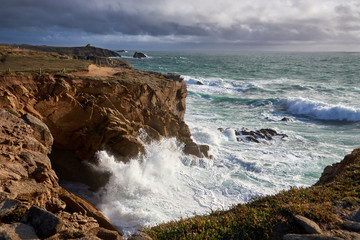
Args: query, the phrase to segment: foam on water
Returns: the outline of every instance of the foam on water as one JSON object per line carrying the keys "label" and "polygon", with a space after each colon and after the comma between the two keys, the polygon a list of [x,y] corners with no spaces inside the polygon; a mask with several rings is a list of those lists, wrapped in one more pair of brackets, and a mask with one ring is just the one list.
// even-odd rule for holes
{"label": "foam on water", "polygon": [[[145,155],[139,156],[126,163],[116,161],[114,157],[105,151],[98,151],[97,156],[100,163],[94,168],[111,173],[110,182],[97,193],[98,197],[97,207],[117,226],[128,234],[139,228],[190,216],[195,213],[204,214],[217,209],[227,209],[235,204],[247,201],[253,197],[265,194],[273,193],[293,183],[279,183],[279,179],[274,178],[273,168],[286,172],[292,163],[280,164],[278,160],[280,152],[276,153],[261,150],[255,145],[249,144],[242,147],[242,151],[238,151],[239,145],[234,141],[231,131],[203,133],[208,129],[200,127],[194,130],[194,136],[199,139],[212,144],[212,152],[215,156],[215,160],[193,158],[182,154],[182,146],[174,138],[151,142],[145,145]],[[247,155],[252,155],[256,158],[262,158],[264,162],[248,159]],[[289,176],[283,174],[280,178],[293,178],[293,174]],[[224,142],[234,144],[224,149]],[[267,167],[263,164],[267,162]]]}
{"label": "foam on water", "polygon": [[[175,139],[163,139],[159,141],[145,144],[145,155],[136,157],[127,163],[117,162],[109,153],[102,151],[98,153],[99,165],[95,168],[112,173],[110,182],[97,193],[97,205],[111,221],[128,232],[132,232],[139,227],[152,225],[193,215],[193,213],[204,214],[216,209],[227,209],[235,204],[248,201],[253,197],[266,194],[273,194],[293,186],[310,186],[318,180],[325,166],[341,160],[345,154],[358,147],[359,123],[348,124],[344,121],[360,121],[358,90],[354,86],[359,81],[358,66],[360,56],[341,55],[345,64],[339,64],[338,55],[254,54],[221,57],[217,55],[200,56],[183,53],[181,59],[177,53],[153,53],[149,60],[127,59],[137,68],[154,71],[177,72],[184,77],[189,91],[185,118],[195,142],[210,145],[210,154],[214,155],[215,160],[195,159],[182,155],[181,146]],[[288,135],[285,139],[275,138],[271,141],[263,141],[259,143],[237,141],[234,131],[243,127],[253,130],[264,128],[271,128]],[[335,124],[328,124],[326,120],[343,121]],[[352,108],[343,104],[352,102]],[[225,132],[220,132],[217,128],[224,128]],[[285,116],[289,121],[281,121]],[[323,62],[322,58],[330,61]]]}
{"label": "foam on water", "polygon": [[336,105],[329,104],[318,101],[313,101],[308,99],[302,98],[291,98],[287,100],[286,105],[287,111],[293,114],[304,115],[317,119],[322,120],[350,121],[355,122],[360,121],[360,109],[358,109],[341,105],[340,104]]}

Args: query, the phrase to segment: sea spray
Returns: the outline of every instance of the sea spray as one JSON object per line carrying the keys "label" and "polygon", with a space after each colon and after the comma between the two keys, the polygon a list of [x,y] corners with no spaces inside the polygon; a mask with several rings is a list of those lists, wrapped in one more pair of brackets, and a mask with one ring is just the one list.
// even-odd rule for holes
{"label": "sea spray", "polygon": [[[325,166],[341,160],[345,154],[358,147],[360,131],[359,122],[344,122],[357,120],[356,115],[360,105],[360,90],[356,87],[359,80],[360,54],[336,53],[221,53],[149,52],[151,59],[138,59],[128,58],[134,68],[166,73],[175,71],[184,77],[188,91],[185,120],[190,128],[193,139],[199,144],[208,144],[216,160],[209,162],[184,156],[180,150],[176,158],[162,155],[158,163],[175,163],[177,168],[167,170],[172,174],[159,173],[149,179],[154,179],[152,185],[143,183],[146,178],[140,178],[135,173],[135,179],[116,183],[115,178],[100,192],[105,196],[99,202],[113,222],[128,229],[143,225],[147,226],[158,223],[191,215],[195,212],[199,214],[207,213],[212,209],[226,209],[233,205],[263,194],[272,194],[292,186],[308,186],[314,184],[319,178]],[[243,127],[251,129],[272,128],[290,136],[285,140],[277,139],[266,144],[262,143],[236,142],[233,137],[217,130],[219,128],[241,129]],[[140,172],[142,176],[149,165],[142,163],[155,161],[151,154],[133,159],[137,164],[127,163],[118,168],[131,172]],[[166,151],[166,146],[173,149],[169,152],[178,151],[179,146],[174,139],[164,139],[160,142],[148,144],[154,144],[153,153]],[[321,110],[317,109],[317,103],[325,104],[329,109]],[[329,116],[335,116],[336,124],[328,121]],[[112,166],[109,170],[114,176],[118,175]],[[177,147],[173,148],[167,141],[173,141]],[[338,116],[329,110],[340,110]],[[296,106],[294,99],[300,99]],[[121,188],[124,193],[119,192]]]}
{"label": "sea spray", "polygon": [[146,227],[165,222],[191,216],[195,213],[200,214],[205,214],[218,209],[227,209],[235,204],[244,202],[255,196],[262,195],[261,183],[259,189],[246,175],[246,171],[254,171],[254,163],[244,162],[232,164],[225,164],[218,160],[202,159],[182,154],[182,145],[174,138],[164,139],[144,144],[145,148],[145,153],[136,157],[126,163],[117,161],[112,155],[105,151],[97,151],[98,164],[94,167],[99,170],[109,172],[111,176],[108,184],[97,193],[98,197],[97,205],[100,209],[112,222],[126,233],[131,233],[142,227]]}

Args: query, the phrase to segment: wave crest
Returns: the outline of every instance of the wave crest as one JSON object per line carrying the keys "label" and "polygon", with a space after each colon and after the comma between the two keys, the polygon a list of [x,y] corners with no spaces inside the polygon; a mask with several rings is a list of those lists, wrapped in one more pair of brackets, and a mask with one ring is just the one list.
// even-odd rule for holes
{"label": "wave crest", "polygon": [[286,100],[286,109],[288,113],[299,115],[305,115],[316,119],[323,120],[345,121],[349,121],[354,122],[360,121],[360,109],[358,109],[341,105],[334,105],[321,102],[317,101],[314,101],[302,98],[291,98]]}

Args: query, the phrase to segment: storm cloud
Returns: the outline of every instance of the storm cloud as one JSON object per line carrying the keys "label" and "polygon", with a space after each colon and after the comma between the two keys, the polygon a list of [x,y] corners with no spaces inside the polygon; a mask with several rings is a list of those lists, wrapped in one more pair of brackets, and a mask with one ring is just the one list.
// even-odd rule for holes
{"label": "storm cloud", "polygon": [[270,46],[279,45],[294,46],[298,45],[307,46],[332,46],[340,49],[345,46],[349,48],[356,47],[360,39],[360,2],[356,0],[345,1],[333,0],[245,0],[241,1],[229,0],[218,1],[212,0],[150,0],[86,0],[64,0],[60,1],[38,0],[1,0],[0,42],[15,43],[25,42],[47,44],[79,44],[93,41],[98,44],[111,47],[123,44],[146,46],[146,43],[157,44],[201,45],[234,46]]}

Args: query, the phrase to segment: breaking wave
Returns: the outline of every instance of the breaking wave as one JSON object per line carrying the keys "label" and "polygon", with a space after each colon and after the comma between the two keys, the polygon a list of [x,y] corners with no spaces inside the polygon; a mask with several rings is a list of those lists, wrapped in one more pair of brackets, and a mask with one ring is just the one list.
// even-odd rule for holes
{"label": "breaking wave", "polygon": [[299,115],[305,115],[316,119],[323,120],[345,121],[349,121],[354,122],[360,121],[360,109],[358,109],[341,105],[334,105],[321,102],[317,101],[314,101],[302,98],[291,98],[286,100],[286,109],[288,113]]}

